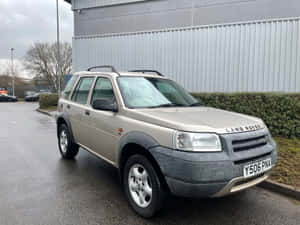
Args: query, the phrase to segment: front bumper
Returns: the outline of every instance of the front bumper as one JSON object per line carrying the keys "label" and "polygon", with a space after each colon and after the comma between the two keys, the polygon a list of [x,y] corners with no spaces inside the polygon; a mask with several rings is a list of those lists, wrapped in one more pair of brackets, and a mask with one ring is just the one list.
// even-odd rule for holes
{"label": "front bumper", "polygon": [[[243,176],[243,169],[245,165],[268,158],[272,158],[272,167],[277,163],[277,148],[275,142],[270,138],[269,142],[265,146],[256,148],[240,153],[234,153],[230,144],[232,136],[226,136],[220,138],[222,138],[223,151],[218,153],[207,153],[187,152],[179,151],[158,146],[149,150],[158,163],[161,170],[171,191],[174,195],[186,197],[219,197],[243,190],[259,183],[268,178],[270,174],[270,170],[256,177],[246,179]],[[262,130],[260,131],[255,131],[255,135],[261,135]]]}
{"label": "front bumper", "polygon": [[271,170],[268,171],[258,176],[253,178],[247,179],[243,177],[235,178],[228,182],[226,186],[222,188],[222,189],[212,196],[213,197],[220,197],[240,191],[249,188],[258,184],[269,178],[270,174],[271,174]]}

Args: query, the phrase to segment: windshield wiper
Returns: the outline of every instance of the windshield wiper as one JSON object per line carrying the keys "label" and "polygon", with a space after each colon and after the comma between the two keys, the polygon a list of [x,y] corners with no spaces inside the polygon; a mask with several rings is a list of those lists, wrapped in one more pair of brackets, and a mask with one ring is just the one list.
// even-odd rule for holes
{"label": "windshield wiper", "polygon": [[161,105],[146,107],[149,108],[157,108],[172,107],[181,107],[186,105],[173,103],[168,103],[166,104],[161,104]]}
{"label": "windshield wiper", "polygon": [[197,103],[190,104],[189,107],[200,106],[201,106],[203,105],[199,102],[195,102]]}

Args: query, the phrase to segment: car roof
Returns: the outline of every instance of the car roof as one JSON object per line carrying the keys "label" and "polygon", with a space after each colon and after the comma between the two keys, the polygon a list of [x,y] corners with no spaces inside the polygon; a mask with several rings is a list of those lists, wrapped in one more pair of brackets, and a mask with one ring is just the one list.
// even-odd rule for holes
{"label": "car roof", "polygon": [[114,77],[130,76],[133,77],[146,77],[159,78],[166,79],[166,78],[157,74],[153,73],[151,75],[151,73],[133,72],[121,72],[117,73],[113,72],[102,72],[104,71],[99,72],[81,71],[82,72],[78,72],[74,73],[74,75],[85,76],[99,76],[104,75]]}

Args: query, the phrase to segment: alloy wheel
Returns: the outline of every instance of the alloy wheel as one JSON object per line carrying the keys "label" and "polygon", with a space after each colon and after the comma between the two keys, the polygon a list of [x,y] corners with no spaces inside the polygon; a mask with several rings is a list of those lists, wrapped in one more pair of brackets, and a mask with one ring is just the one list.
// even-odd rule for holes
{"label": "alloy wheel", "polygon": [[138,164],[134,164],[130,169],[128,176],[128,179],[129,191],[132,198],[137,205],[142,208],[145,208],[149,206],[152,200],[152,188],[151,181],[149,175],[147,171],[142,165]]}

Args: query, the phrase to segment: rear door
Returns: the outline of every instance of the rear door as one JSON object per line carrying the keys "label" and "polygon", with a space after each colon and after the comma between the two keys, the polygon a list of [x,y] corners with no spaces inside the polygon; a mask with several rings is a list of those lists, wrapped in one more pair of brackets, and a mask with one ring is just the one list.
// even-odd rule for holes
{"label": "rear door", "polygon": [[93,84],[95,77],[91,76],[87,77],[81,77],[77,84],[75,89],[74,90],[68,105],[67,106],[68,110],[68,114],[70,119],[71,124],[74,137],[77,143],[81,144],[86,146],[87,142],[88,136],[89,135],[91,130],[90,129],[87,125],[85,121],[85,116],[89,110],[88,101],[90,94],[91,88]]}

